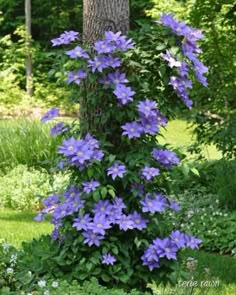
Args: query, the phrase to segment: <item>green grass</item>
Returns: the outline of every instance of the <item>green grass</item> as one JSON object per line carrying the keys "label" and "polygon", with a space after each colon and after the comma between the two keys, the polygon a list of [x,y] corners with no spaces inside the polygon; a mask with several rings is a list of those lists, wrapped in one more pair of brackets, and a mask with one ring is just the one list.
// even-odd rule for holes
{"label": "green grass", "polygon": [[50,124],[44,124],[40,122],[35,120],[25,119],[20,119],[14,120],[10,119],[8,120],[0,120],[0,169],[4,170],[8,167],[14,167],[20,164],[31,166],[47,166],[47,162],[54,158],[55,154],[56,139],[50,135]]}
{"label": "green grass", "polygon": [[[161,135],[162,133],[163,137],[159,136],[158,141],[162,144],[169,144],[174,147],[179,148],[186,152],[188,146],[194,143],[195,139],[194,135],[193,134],[193,127],[189,127],[187,121],[179,119],[176,119],[169,122],[164,130],[164,127],[161,131]],[[207,160],[211,160],[218,159],[222,157],[220,152],[218,151],[217,150],[215,146],[211,145],[207,145],[203,147],[203,153]]]}
{"label": "green grass", "polygon": [[28,212],[19,212],[11,210],[0,209],[0,239],[6,240],[15,247],[20,248],[23,241],[29,241],[40,236],[40,235],[50,233],[52,229],[52,225],[47,222],[38,222],[34,221],[34,216],[35,218],[36,213]]}

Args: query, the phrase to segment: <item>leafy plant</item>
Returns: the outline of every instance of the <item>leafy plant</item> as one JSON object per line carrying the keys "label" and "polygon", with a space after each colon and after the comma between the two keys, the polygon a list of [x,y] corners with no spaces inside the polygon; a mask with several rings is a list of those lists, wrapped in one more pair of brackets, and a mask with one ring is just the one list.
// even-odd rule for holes
{"label": "leafy plant", "polygon": [[1,193],[0,198],[0,206],[4,208],[9,208],[17,210],[33,210],[40,209],[43,196],[56,189],[62,190],[66,186],[68,181],[64,175],[60,174],[56,175],[50,175],[47,171],[43,170],[37,170],[26,166],[20,165],[9,171],[7,174],[0,176],[0,189]]}
{"label": "leafy plant", "polygon": [[[170,170],[180,162],[176,153],[156,143],[156,134],[162,126],[167,124],[167,116],[174,100],[177,106],[182,103],[191,109],[192,102],[187,94],[194,74],[204,86],[206,82],[204,75],[206,69],[197,57],[197,40],[202,38],[200,31],[181,24],[170,15],[163,15],[160,22],[164,25],[156,30],[159,40],[155,43],[155,37],[151,45],[157,47],[155,57],[148,46],[149,53],[145,52],[145,48],[135,47],[133,43],[120,33],[106,32],[104,40],[97,41],[92,49],[88,46],[71,48],[65,52],[70,58],[61,57],[66,66],[64,73],[68,83],[78,93],[78,85],[83,85],[80,89],[80,125],[76,121],[71,125],[66,125],[61,122],[50,130],[62,140],[59,146],[59,158],[62,168],[71,172],[71,184],[64,193],[51,195],[44,202],[45,208],[35,218],[40,221],[47,215],[52,215],[52,222],[55,227],[51,237],[57,241],[60,252],[56,254],[54,261],[61,266],[61,274],[82,282],[92,275],[105,284],[111,284],[128,289],[135,287],[145,288],[146,283],[153,279],[166,282],[175,278],[171,275],[178,267],[177,253],[180,248],[191,247],[196,249],[201,241],[193,236],[176,231],[171,231],[173,227],[166,227],[162,213],[167,210],[178,210],[178,205],[169,197],[165,195],[164,182]],[[52,40],[54,46],[65,45],[77,40],[78,32],[69,31]],[[54,107],[43,116],[42,121],[47,122],[58,116],[59,110]],[[175,242],[174,235],[179,235],[180,243]],[[127,69],[127,78],[125,73],[116,68]],[[192,45],[186,49],[187,43],[191,39]],[[152,91],[153,78],[156,86]],[[154,96],[153,100],[144,98]],[[190,58],[187,51],[191,51]]]}
{"label": "leafy plant", "polygon": [[0,123],[1,132],[0,133],[0,166],[1,170],[5,170],[9,167],[14,167],[20,164],[27,165],[33,167],[44,167],[49,169],[55,161],[56,153],[55,149],[57,143],[57,139],[50,137],[49,132],[49,126],[42,126],[39,122],[28,119],[22,119],[20,120],[1,120]]}

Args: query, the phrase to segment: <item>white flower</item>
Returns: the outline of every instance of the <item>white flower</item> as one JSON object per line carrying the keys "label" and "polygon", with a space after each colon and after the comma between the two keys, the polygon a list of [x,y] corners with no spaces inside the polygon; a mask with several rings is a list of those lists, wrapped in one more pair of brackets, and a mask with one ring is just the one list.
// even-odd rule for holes
{"label": "white flower", "polygon": [[17,258],[17,254],[13,254],[12,256],[11,254],[10,263],[12,263],[13,265],[16,264]]}
{"label": "white flower", "polygon": [[41,288],[45,287],[46,285],[46,281],[45,280],[41,280],[38,282],[38,286]]}
{"label": "white flower", "polygon": [[14,272],[13,268],[7,268],[6,270],[7,274],[12,274]]}
{"label": "white flower", "polygon": [[2,244],[4,252],[8,252],[9,248],[10,248],[11,244],[10,244],[6,242],[4,244],[3,242],[3,246]]}
{"label": "white flower", "polygon": [[30,271],[28,271],[28,276],[31,277],[32,276],[32,272]]}
{"label": "white flower", "polygon": [[52,286],[53,288],[57,288],[59,286],[58,282],[54,281],[53,280]]}
{"label": "white flower", "polygon": [[46,290],[46,292],[45,290],[43,294],[46,295],[50,295],[50,294],[49,290]]}

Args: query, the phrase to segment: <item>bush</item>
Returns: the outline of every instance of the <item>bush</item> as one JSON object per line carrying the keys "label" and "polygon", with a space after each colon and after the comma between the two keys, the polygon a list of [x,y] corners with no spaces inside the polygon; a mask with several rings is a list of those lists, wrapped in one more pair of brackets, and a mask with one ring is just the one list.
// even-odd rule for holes
{"label": "bush", "polygon": [[196,235],[202,240],[202,248],[208,251],[219,252],[222,254],[227,254],[236,255],[236,240],[235,242],[236,231],[235,224],[236,220],[236,216],[235,212],[231,212],[224,210],[220,207],[219,200],[216,194],[209,193],[206,188],[198,185],[193,189],[188,189],[178,195],[177,199],[181,206],[181,212],[175,213],[167,212],[166,219],[173,225],[191,233],[191,234]]}
{"label": "bush", "polygon": [[53,166],[55,162],[56,152],[57,138],[52,138],[49,134],[49,126],[43,125],[39,122],[31,120],[25,120],[0,120],[0,127],[1,130],[0,135],[0,169],[4,171],[8,167],[14,167],[20,164],[29,166],[34,167],[43,167],[49,169]]}
{"label": "bush", "polygon": [[236,208],[236,161],[234,160],[221,159],[221,160],[205,162],[195,163],[197,162],[186,162],[172,171],[170,178],[170,182],[169,190],[173,193],[177,194],[184,190],[197,190],[200,186],[200,190],[204,187],[206,194],[214,194],[219,199],[220,203],[220,207],[231,210],[235,210]]}
{"label": "bush", "polygon": [[[109,289],[99,284],[96,279],[90,277],[89,281],[84,281],[82,285],[79,285],[72,277],[68,282],[65,277],[59,276],[60,272],[58,271],[62,265],[54,259],[53,255],[58,249],[58,245],[49,241],[50,237],[43,236],[37,241],[35,240],[30,243],[24,243],[22,251],[17,250],[9,244],[0,241],[0,294],[28,294],[31,292],[36,295],[45,294],[50,294],[91,295],[105,295],[109,294],[114,295],[147,295],[151,293],[146,292],[144,293],[136,290],[132,290],[127,293],[121,289],[111,288]],[[46,268],[48,273],[44,276]],[[35,258],[34,255],[38,255]]]}
{"label": "bush", "polygon": [[20,165],[11,170],[7,174],[0,176],[0,206],[2,207],[14,209],[19,210],[33,210],[41,208],[41,201],[44,195],[50,193],[51,191],[59,189],[60,190],[67,186],[67,177],[60,174],[51,175],[45,170],[37,170],[33,168],[29,168],[26,166]]}

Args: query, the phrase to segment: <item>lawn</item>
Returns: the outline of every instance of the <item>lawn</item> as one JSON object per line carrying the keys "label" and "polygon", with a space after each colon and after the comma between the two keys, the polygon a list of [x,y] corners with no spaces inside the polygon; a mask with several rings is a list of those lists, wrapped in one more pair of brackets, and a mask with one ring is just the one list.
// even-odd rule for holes
{"label": "lawn", "polygon": [[[159,136],[158,141],[162,144],[169,144],[174,147],[179,148],[184,152],[188,151],[187,150],[188,146],[194,143],[194,138],[193,129],[187,122],[187,121],[180,119],[176,119],[169,122],[168,123],[166,127],[161,130],[161,135],[162,133],[163,137]],[[215,146],[211,145],[206,145],[202,148],[203,152],[203,153],[207,160],[213,160],[218,159],[222,157],[220,152],[218,151],[217,150]],[[190,154],[188,153],[189,159],[190,157]]]}
{"label": "lawn", "polygon": [[29,241],[33,239],[38,237],[43,234],[50,233],[52,229],[52,225],[47,222],[34,222],[35,213],[29,212],[20,212],[4,209],[0,209],[0,239],[6,240],[13,245],[18,248],[20,248],[22,241]]}

